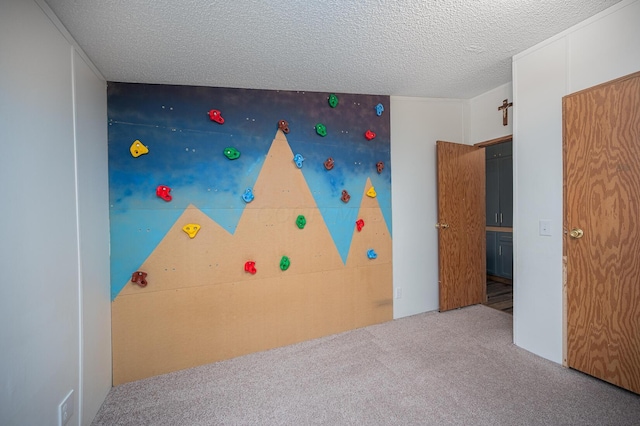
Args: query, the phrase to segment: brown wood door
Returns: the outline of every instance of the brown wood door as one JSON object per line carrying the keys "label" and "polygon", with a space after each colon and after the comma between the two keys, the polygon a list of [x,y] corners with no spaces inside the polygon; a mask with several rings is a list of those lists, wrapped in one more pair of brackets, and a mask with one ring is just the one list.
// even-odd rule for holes
{"label": "brown wood door", "polygon": [[437,154],[438,184],[438,216],[439,236],[438,240],[439,252],[439,310],[444,311],[484,302],[486,298],[486,267],[485,170],[485,152],[484,148],[454,143],[438,141],[436,144]]}
{"label": "brown wood door", "polygon": [[636,74],[567,96],[563,100],[564,178],[564,201],[565,221],[564,252],[567,259],[567,366],[640,394],[640,72]]}

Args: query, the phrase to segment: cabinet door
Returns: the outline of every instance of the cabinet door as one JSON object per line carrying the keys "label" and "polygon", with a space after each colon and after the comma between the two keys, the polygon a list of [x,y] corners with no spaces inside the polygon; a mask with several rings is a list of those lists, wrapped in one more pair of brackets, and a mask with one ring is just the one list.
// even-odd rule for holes
{"label": "cabinet door", "polygon": [[510,156],[512,155],[512,142],[505,142],[501,143],[487,146],[485,148],[486,159],[497,158],[499,157]]}
{"label": "cabinet door", "polygon": [[490,159],[499,157],[501,152],[501,144],[493,144],[495,145],[490,145],[485,147],[485,151],[486,159],[488,160]]}
{"label": "cabinet door", "polygon": [[500,148],[499,156],[512,156],[512,142],[510,141],[499,144]]}
{"label": "cabinet door", "polygon": [[498,195],[499,203],[499,226],[508,227],[513,227],[513,174],[512,157],[508,156],[496,159],[498,164],[499,196]]}
{"label": "cabinet door", "polygon": [[497,264],[497,232],[493,231],[486,231],[486,243],[487,247],[486,251],[487,273],[489,275],[496,275],[498,274],[496,266]]}
{"label": "cabinet door", "polygon": [[499,172],[499,163],[498,165],[499,158],[491,159],[486,161],[485,175],[486,177],[486,226],[500,226],[499,222],[500,194],[499,181],[500,183]]}
{"label": "cabinet door", "polygon": [[513,273],[513,239],[511,233],[498,233],[497,240],[498,251],[497,262],[497,275],[505,278],[512,279]]}

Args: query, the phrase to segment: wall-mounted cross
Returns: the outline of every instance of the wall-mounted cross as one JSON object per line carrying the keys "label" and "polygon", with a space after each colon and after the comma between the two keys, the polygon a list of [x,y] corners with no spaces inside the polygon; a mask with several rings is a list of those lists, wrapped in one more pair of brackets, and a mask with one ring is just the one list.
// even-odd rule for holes
{"label": "wall-mounted cross", "polygon": [[507,126],[508,124],[508,108],[513,106],[513,103],[508,102],[508,99],[504,99],[503,102],[502,106],[498,107],[498,110],[503,112],[503,126]]}

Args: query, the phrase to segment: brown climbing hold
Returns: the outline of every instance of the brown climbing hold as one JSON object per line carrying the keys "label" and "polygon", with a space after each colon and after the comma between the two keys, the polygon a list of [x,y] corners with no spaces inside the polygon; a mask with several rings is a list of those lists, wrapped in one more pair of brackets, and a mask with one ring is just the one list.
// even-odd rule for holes
{"label": "brown climbing hold", "polygon": [[334,161],[332,157],[329,157],[324,163],[324,167],[328,170],[329,170],[333,169],[334,165]]}
{"label": "brown climbing hold", "polygon": [[147,273],[141,271],[137,271],[132,274],[132,276],[131,281],[136,284],[137,284],[141,287],[146,287],[148,283],[146,282]]}
{"label": "brown climbing hold", "polygon": [[288,124],[286,120],[280,120],[278,123],[278,127],[283,133],[288,134],[290,130]]}

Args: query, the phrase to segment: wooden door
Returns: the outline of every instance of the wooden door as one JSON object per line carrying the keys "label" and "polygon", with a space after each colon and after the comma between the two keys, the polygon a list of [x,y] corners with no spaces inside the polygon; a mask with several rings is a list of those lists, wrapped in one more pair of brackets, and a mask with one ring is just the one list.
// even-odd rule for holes
{"label": "wooden door", "polygon": [[563,100],[564,178],[564,201],[565,221],[564,252],[567,259],[567,362],[570,367],[640,394],[640,72],[632,75],[567,96]]}
{"label": "wooden door", "polygon": [[438,141],[436,144],[437,154],[438,186],[438,211],[439,281],[439,310],[444,311],[485,302],[486,296],[485,171],[485,152],[484,148],[454,143]]}

